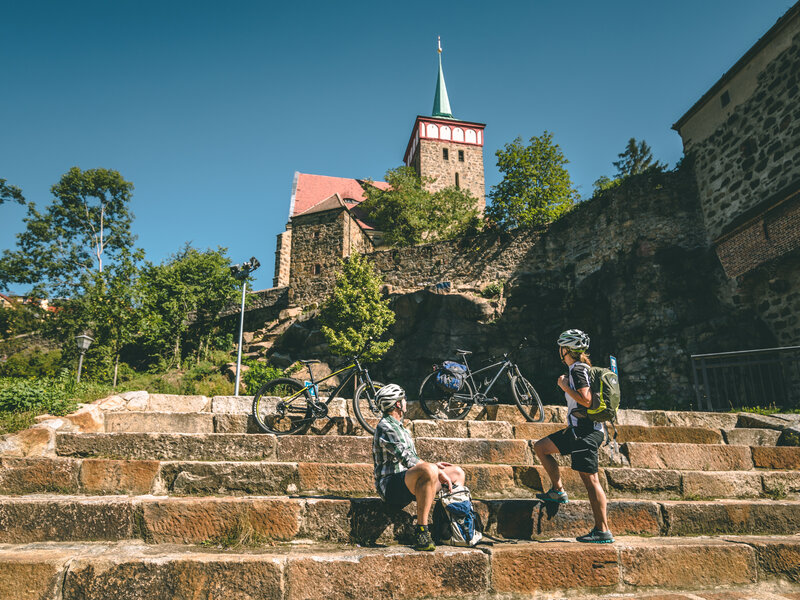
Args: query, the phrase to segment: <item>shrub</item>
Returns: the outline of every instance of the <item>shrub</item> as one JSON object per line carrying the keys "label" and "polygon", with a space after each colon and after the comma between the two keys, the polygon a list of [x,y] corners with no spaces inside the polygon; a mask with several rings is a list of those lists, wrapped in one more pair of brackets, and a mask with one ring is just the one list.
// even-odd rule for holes
{"label": "shrub", "polygon": [[243,373],[242,379],[249,394],[255,394],[258,389],[265,383],[273,379],[286,376],[284,371],[275,367],[270,366],[266,363],[253,361],[244,363],[250,368]]}
{"label": "shrub", "polygon": [[484,298],[497,298],[502,296],[504,285],[503,280],[491,283],[482,289],[480,295]]}
{"label": "shrub", "polygon": [[63,372],[59,377],[51,378],[33,378],[29,379],[7,378],[0,380],[0,411],[20,413],[24,412],[45,413],[56,415],[64,415],[75,410],[77,403],[76,399],[77,385],[69,374]]}
{"label": "shrub", "polygon": [[34,350],[16,353],[12,355],[4,362],[0,364],[0,377],[56,377],[60,371],[60,365],[62,354],[60,350],[45,352],[38,350]]}

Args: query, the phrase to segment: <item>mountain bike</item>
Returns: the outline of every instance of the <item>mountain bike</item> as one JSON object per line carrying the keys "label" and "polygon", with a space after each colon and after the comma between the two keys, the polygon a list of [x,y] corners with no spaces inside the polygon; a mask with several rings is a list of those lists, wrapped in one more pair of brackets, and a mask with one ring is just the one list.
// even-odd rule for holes
{"label": "mountain bike", "polygon": [[[304,383],[291,378],[277,378],[266,383],[259,389],[254,398],[252,408],[252,414],[257,424],[264,432],[279,435],[284,435],[304,433],[316,419],[331,418],[329,414],[329,403],[354,379],[357,387],[352,400],[353,411],[358,421],[367,432],[374,434],[374,428],[367,422],[368,418],[381,418],[382,414],[375,401],[375,394],[384,384],[372,381],[367,369],[361,366],[358,355],[351,358],[346,366],[317,381],[309,365],[321,362],[317,360],[304,360],[298,361],[307,366],[310,380]],[[324,400],[320,397],[319,384],[339,375],[342,375],[341,383]]]}
{"label": "mountain bike", "polygon": [[[510,357],[520,350],[527,339],[523,338],[519,346],[511,352],[503,355],[501,360],[475,371],[470,370],[467,359],[472,352],[460,349],[456,351],[466,368],[463,384],[458,391],[446,391],[437,384],[437,375],[440,369],[438,365],[434,365],[433,371],[421,383],[419,393],[420,406],[426,414],[435,419],[464,419],[474,404],[485,406],[503,404],[497,397],[490,396],[491,391],[502,376],[506,374],[516,406],[529,422],[542,422],[544,418],[542,402],[533,386],[521,373],[518,366]],[[480,376],[476,384],[475,376]],[[497,369],[492,377],[491,371]]]}

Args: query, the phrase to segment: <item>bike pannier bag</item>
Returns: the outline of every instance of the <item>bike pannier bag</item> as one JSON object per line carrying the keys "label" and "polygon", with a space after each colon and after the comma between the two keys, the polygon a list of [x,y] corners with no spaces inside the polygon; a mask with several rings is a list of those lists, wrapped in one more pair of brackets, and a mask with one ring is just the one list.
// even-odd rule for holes
{"label": "bike pannier bag", "polygon": [[473,507],[470,491],[466,486],[454,485],[449,493],[445,488],[440,493],[437,508],[434,512],[434,520],[439,526],[435,527],[437,543],[454,546],[471,547],[479,543],[482,538],[482,534],[478,529],[478,519]]}
{"label": "bike pannier bag", "polygon": [[460,391],[463,386],[464,381],[467,370],[466,366],[453,361],[444,361],[441,367],[436,374],[436,384],[441,390],[447,393],[454,393]]}

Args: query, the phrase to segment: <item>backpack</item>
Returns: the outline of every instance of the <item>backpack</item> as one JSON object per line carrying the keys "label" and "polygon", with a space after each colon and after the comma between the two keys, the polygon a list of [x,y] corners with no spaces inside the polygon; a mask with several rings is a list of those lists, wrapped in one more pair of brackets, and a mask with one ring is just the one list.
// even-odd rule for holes
{"label": "backpack", "polygon": [[592,404],[591,408],[585,409],[586,417],[595,422],[605,422],[614,421],[620,404],[621,396],[618,375],[610,369],[601,367],[593,367],[589,369]]}
{"label": "backpack", "polygon": [[441,490],[438,501],[434,510],[434,530],[437,543],[446,545],[468,547],[474,546],[480,542],[483,536],[478,529],[478,519],[473,507],[470,491],[466,486],[453,485],[452,491]]}
{"label": "backpack", "polygon": [[452,361],[444,361],[441,367],[438,371],[435,378],[437,386],[444,392],[450,394],[460,391],[463,386],[467,370],[466,365]]}

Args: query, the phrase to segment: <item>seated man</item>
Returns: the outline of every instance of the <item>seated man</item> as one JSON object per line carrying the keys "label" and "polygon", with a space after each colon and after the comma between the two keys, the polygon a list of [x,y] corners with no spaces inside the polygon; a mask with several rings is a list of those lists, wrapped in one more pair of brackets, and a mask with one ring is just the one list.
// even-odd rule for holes
{"label": "seated man", "polygon": [[403,389],[395,384],[389,384],[379,390],[376,396],[376,402],[384,414],[377,425],[373,440],[374,474],[376,488],[382,499],[393,508],[401,509],[416,499],[417,505],[417,522],[414,545],[415,550],[431,551],[435,549],[428,527],[428,520],[435,497],[444,484],[450,491],[453,485],[463,485],[465,480],[464,472],[460,467],[444,462],[434,464],[423,461],[418,457],[410,434],[402,425],[403,416],[407,409],[406,395]]}

